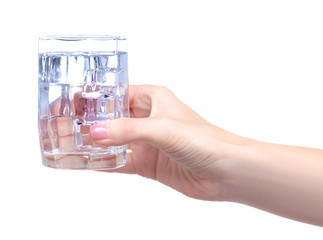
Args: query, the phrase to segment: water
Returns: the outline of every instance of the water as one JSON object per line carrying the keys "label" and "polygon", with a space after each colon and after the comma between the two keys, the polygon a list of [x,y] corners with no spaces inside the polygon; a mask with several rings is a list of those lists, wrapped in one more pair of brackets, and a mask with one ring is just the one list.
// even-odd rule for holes
{"label": "water", "polygon": [[92,142],[90,136],[90,125],[103,122],[122,117],[128,117],[128,87],[127,64],[127,53],[100,52],[92,53],[80,52],[60,53],[55,53],[44,53],[39,55],[39,131],[43,164],[50,167],[59,168],[92,169],[115,168],[124,165],[125,161],[125,155],[127,146],[122,146],[102,147]]}

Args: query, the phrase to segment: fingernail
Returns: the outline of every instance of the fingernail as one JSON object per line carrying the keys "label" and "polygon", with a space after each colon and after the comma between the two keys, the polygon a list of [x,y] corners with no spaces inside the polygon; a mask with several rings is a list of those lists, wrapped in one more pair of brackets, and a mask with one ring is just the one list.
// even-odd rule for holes
{"label": "fingernail", "polygon": [[103,125],[91,125],[90,128],[90,133],[92,138],[96,140],[105,139],[109,137],[109,131],[107,126]]}

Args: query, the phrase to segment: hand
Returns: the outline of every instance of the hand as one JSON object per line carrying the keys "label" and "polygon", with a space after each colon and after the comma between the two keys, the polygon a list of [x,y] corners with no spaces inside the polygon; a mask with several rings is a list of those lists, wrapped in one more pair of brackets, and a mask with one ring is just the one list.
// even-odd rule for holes
{"label": "hand", "polygon": [[[132,152],[128,153],[126,166],[111,171],[136,174],[157,180],[191,197],[206,200],[222,200],[242,203],[293,219],[323,226],[323,193],[322,189],[323,179],[323,150],[308,148],[266,143],[240,137],[210,124],[178,99],[171,91],[163,87],[151,86],[130,86],[129,100],[131,118],[123,118],[114,120],[98,125],[92,125],[90,129],[86,128],[82,135],[88,144],[92,144],[91,138],[95,143],[107,146],[128,144]],[[62,147],[66,149],[74,146],[72,141],[73,131],[72,117],[61,117],[48,120],[40,121],[54,135],[58,138],[46,141],[49,133],[43,132],[44,147]],[[51,104],[51,113],[64,115],[64,111],[72,111],[65,106],[71,106],[76,109],[75,104],[66,104],[64,99],[59,99]],[[76,157],[71,162],[68,156],[55,156],[55,160],[47,164],[54,167],[56,162],[64,163],[63,167],[74,168]]]}
{"label": "hand", "polygon": [[248,140],[227,132],[210,124],[178,99],[171,91],[163,87],[151,86],[130,86],[129,102],[131,118],[123,118],[111,121],[104,124],[91,126],[91,138],[98,144],[108,146],[128,144],[132,152],[128,153],[126,166],[112,171],[136,174],[149,178],[157,180],[193,198],[209,200],[221,200],[221,170],[226,164],[226,154],[227,144],[245,144]]}

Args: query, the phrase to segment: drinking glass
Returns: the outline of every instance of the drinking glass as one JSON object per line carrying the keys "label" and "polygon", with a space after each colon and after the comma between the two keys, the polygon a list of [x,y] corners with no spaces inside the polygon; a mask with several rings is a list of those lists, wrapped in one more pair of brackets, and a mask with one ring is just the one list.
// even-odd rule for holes
{"label": "drinking glass", "polygon": [[38,120],[42,161],[43,165],[54,168],[71,169],[114,169],[125,165],[127,145],[106,147],[93,143],[90,137],[90,126],[123,117],[129,117],[128,90],[128,71],[127,48],[127,39],[123,37],[105,35],[101,36],[85,35],[75,36],[47,36],[39,38]]}

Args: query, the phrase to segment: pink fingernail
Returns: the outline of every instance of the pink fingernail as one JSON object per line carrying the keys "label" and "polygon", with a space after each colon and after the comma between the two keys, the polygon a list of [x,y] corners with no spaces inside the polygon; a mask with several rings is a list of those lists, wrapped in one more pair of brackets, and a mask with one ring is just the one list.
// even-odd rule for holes
{"label": "pink fingernail", "polygon": [[109,137],[109,131],[107,126],[103,125],[91,125],[90,128],[91,137],[96,140],[104,139]]}

